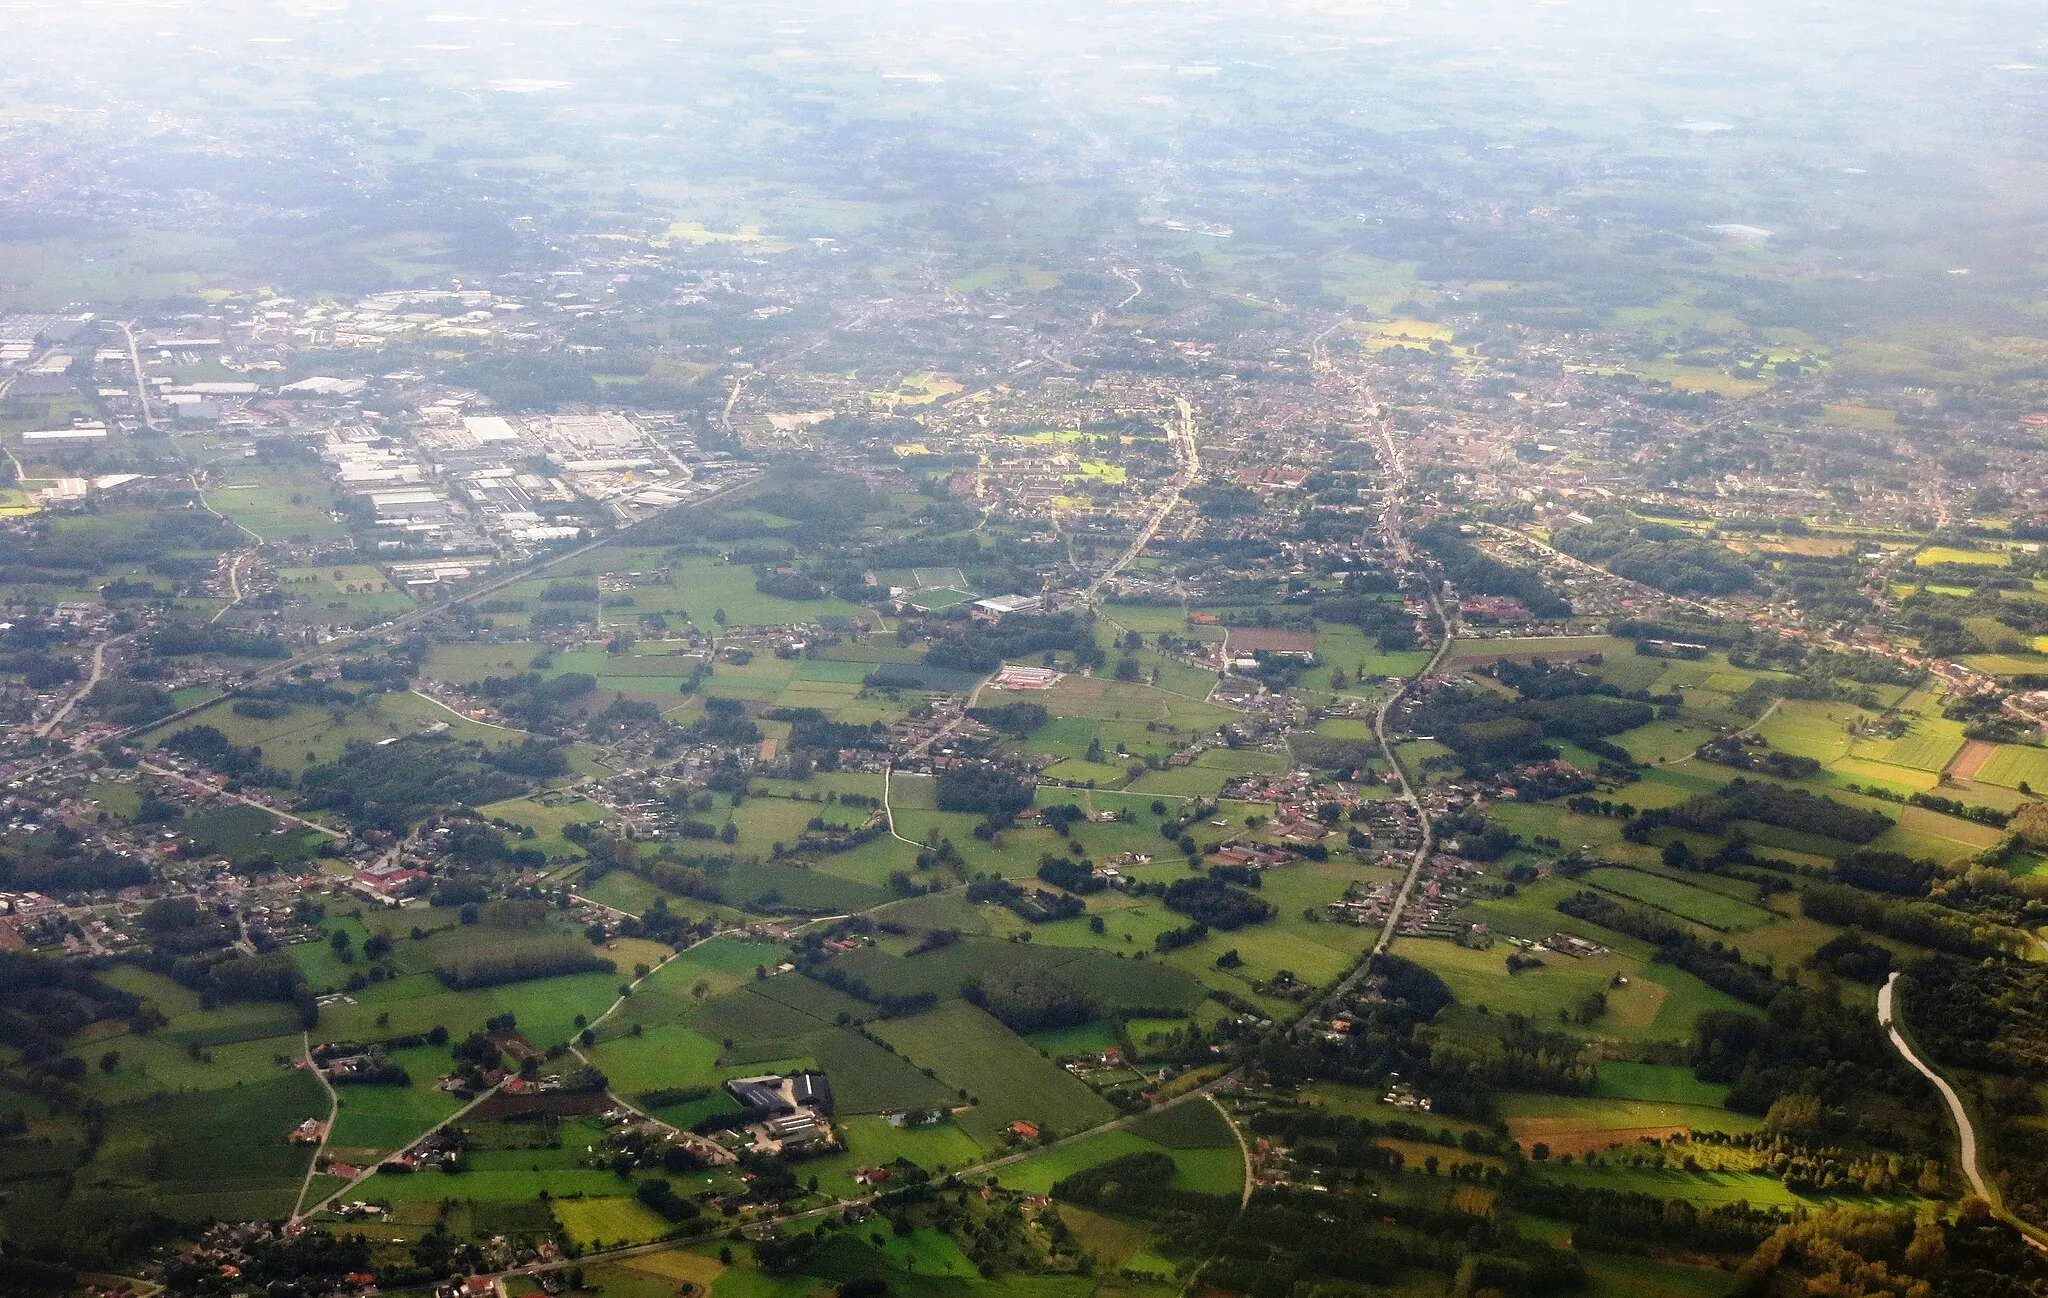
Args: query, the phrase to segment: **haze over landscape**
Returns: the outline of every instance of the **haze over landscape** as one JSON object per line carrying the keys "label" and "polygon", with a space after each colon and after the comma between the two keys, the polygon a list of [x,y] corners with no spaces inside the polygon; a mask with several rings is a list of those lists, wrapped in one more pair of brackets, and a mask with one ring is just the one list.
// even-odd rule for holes
{"label": "haze over landscape", "polygon": [[2048,1296],[2048,12],[2020,3],[1306,3],[228,4],[11,1],[0,10],[0,1292],[182,1298],[1615,1298]]}

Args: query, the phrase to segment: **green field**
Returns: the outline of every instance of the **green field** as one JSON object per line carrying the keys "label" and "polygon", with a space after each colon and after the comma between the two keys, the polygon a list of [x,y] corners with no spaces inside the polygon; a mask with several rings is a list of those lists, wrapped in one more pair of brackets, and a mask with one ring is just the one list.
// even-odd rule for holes
{"label": "green field", "polygon": [[1976,781],[2012,788],[2025,784],[2032,789],[2048,792],[2048,749],[2012,744],[2001,744],[1973,777]]}
{"label": "green field", "polygon": [[1733,1292],[1735,1280],[1728,1272],[1711,1267],[1691,1266],[1644,1257],[1588,1253],[1584,1258],[1589,1284],[1588,1292],[1596,1298],[1724,1298]]}
{"label": "green field", "polygon": [[1682,1065],[1650,1064],[1608,1059],[1600,1064],[1595,1096],[1599,1098],[1676,1103],[1719,1107],[1728,1092],[1727,1085],[1699,1081],[1691,1069]]}
{"label": "green field", "polygon": [[682,1026],[672,1024],[651,1027],[639,1035],[609,1035],[586,1051],[592,1063],[605,1073],[614,1091],[631,1096],[659,1090],[711,1086],[715,1083],[720,1044]]}
{"label": "green field", "polygon": [[[1235,1197],[1243,1186],[1243,1157],[1226,1123],[1207,1100],[1191,1100],[1161,1114],[1151,1115],[1130,1127],[1057,1144],[999,1172],[1003,1186],[1043,1194],[1057,1181],[1078,1171],[1134,1153],[1166,1153],[1176,1164],[1173,1188]],[[1194,1115],[1180,1116],[1186,1109],[1207,1109],[1217,1118],[1223,1143],[1214,1143],[1215,1132],[1202,1125],[1205,1120]],[[1146,1123],[1154,1124],[1155,1135],[1141,1134]]]}
{"label": "green field", "polygon": [[109,1111],[107,1136],[80,1178],[84,1203],[141,1196],[155,1209],[176,1220],[191,1222],[218,1216],[233,1219],[283,1216],[291,1210],[310,1160],[310,1150],[287,1143],[286,1134],[303,1119],[327,1114],[327,1100],[317,1081],[306,1073],[290,1073],[202,1094],[150,1101]]}
{"label": "green field", "polygon": [[[1717,1101],[1707,1103],[1605,1096],[1600,1097],[1518,1094],[1501,1095],[1496,1108],[1518,1142],[1526,1149],[1538,1141],[1546,1142],[1557,1152],[1600,1150],[1613,1143],[1628,1144],[1645,1135],[1694,1130],[1740,1133],[1760,1129],[1762,1120],[1722,1108]],[[1617,1080],[1616,1090],[1653,1089],[1628,1085],[1639,1078],[1624,1076]]]}
{"label": "green field", "polygon": [[1186,974],[1158,962],[1128,960],[1106,951],[1051,945],[1049,940],[1064,940],[1065,933],[1047,933],[1048,940],[1024,946],[1012,943],[964,940],[947,947],[913,957],[894,956],[875,948],[858,949],[836,958],[833,966],[862,981],[877,995],[915,996],[928,993],[943,998],[957,996],[963,983],[971,978],[1022,974],[1025,970],[1086,992],[1107,1008],[1192,1007],[1202,997],[1199,985]]}
{"label": "green field", "polygon": [[485,818],[535,830],[534,838],[519,840],[516,845],[542,851],[551,859],[581,860],[584,852],[564,836],[563,830],[572,825],[597,823],[612,817],[607,808],[580,795],[569,793],[544,793],[485,805],[477,809]]}
{"label": "green field", "polygon": [[632,1197],[612,1196],[580,1198],[555,1197],[552,1202],[553,1210],[564,1231],[579,1246],[589,1248],[639,1243],[663,1237],[674,1228],[669,1222]]}
{"label": "green field", "polygon": [[892,1053],[857,1033],[836,1028],[819,1034],[809,1042],[809,1052],[815,1057],[832,1085],[836,1113],[855,1115],[943,1106],[950,1097],[946,1087],[900,1055]]}
{"label": "green field", "polygon": [[289,827],[265,810],[240,804],[211,808],[173,823],[172,827],[239,867],[267,856],[281,866],[289,867],[313,860],[322,844],[332,840],[317,831]]}
{"label": "green field", "polygon": [[[1395,953],[1423,964],[1446,982],[1462,1007],[1485,1007],[1495,1014],[1515,1011],[1556,1025],[1560,1031],[1630,1040],[1685,1040],[1699,1015],[1707,1010],[1744,1012],[1749,1008],[1676,968],[1624,953],[1643,945],[1553,912],[1554,921],[1543,932],[1563,930],[1617,945],[1608,955],[1580,960],[1546,951],[1539,954],[1544,966],[1508,976],[1504,956],[1513,949],[1502,944],[1481,952],[1444,941],[1407,938],[1396,940]],[[1570,1012],[1595,991],[1606,997],[1607,1013],[1587,1026],[1557,1022],[1560,1010]],[[1627,986],[1613,985],[1617,973],[1629,979]]]}
{"label": "green field", "polygon": [[1608,892],[1642,902],[1720,931],[1737,932],[1759,927],[1772,921],[1773,915],[1761,908],[1675,880],[1639,871],[1602,866],[1581,876],[1581,881]]}
{"label": "green field", "polygon": [[2000,550],[1966,550],[1943,546],[1929,546],[1914,557],[1916,565],[1924,567],[1942,564],[1962,564],[1988,566],[2010,566],[2011,556]]}
{"label": "green field", "polygon": [[942,1083],[964,1093],[973,1110],[956,1116],[962,1128],[985,1145],[994,1146],[999,1132],[1020,1119],[1057,1132],[1074,1132],[1114,1118],[1116,1112],[1088,1087],[1047,1060],[988,1014],[962,1001],[949,1001],[926,1013],[876,1023],[876,1033],[914,1065],[932,1068]]}
{"label": "green field", "polygon": [[370,1156],[401,1148],[461,1108],[461,1101],[433,1087],[435,1082],[454,1068],[447,1048],[420,1046],[393,1052],[392,1061],[405,1068],[412,1078],[411,1086],[350,1086],[338,1088],[341,1102],[329,1144],[338,1157],[367,1162]]}

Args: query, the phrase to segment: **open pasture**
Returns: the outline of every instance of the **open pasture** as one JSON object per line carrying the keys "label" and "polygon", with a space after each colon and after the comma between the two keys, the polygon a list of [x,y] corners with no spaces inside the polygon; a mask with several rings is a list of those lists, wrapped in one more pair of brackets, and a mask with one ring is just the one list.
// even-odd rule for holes
{"label": "open pasture", "polygon": [[964,1092],[973,1109],[956,1116],[961,1127],[985,1146],[996,1145],[998,1133],[1015,1121],[1027,1121],[1052,1130],[1070,1132],[1094,1126],[1114,1116],[1116,1111],[1084,1084],[1056,1066],[984,1011],[962,1001],[949,1001],[921,1014],[878,1022],[874,1030],[914,1065],[933,1068],[941,1082]]}
{"label": "open pasture", "polygon": [[1925,547],[1914,558],[1915,566],[1928,567],[1944,564],[1957,564],[1987,566],[2010,566],[2011,556],[2002,550],[1963,549],[1937,545]]}
{"label": "open pasture", "polygon": [[1981,782],[2017,789],[2024,784],[2029,788],[2048,792],[2048,749],[2014,744],[1999,744],[1980,764],[1971,778]]}
{"label": "open pasture", "polygon": [[1719,931],[1740,932],[1767,924],[1774,918],[1770,913],[1756,906],[1675,880],[1635,870],[1601,867],[1582,876],[1582,881],[1604,891],[1647,904]]}
{"label": "open pasture", "polygon": [[625,1196],[554,1198],[553,1210],[565,1233],[579,1246],[589,1248],[640,1243],[661,1238],[674,1228],[670,1223],[634,1198]]}
{"label": "open pasture", "polygon": [[1513,1137],[1527,1150],[1539,1141],[1549,1146],[1553,1154],[1597,1152],[1615,1144],[1627,1145],[1644,1138],[1657,1138],[1693,1130],[1744,1133],[1760,1128],[1761,1120],[1709,1104],[1619,1098],[1612,1096],[1564,1096],[1515,1093],[1501,1096],[1497,1106]]}

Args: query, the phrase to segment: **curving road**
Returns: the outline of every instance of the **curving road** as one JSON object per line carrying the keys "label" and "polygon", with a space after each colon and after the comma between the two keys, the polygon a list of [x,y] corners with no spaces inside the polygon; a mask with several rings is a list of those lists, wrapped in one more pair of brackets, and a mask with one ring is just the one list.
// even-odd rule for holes
{"label": "curving road", "polygon": [[310,1041],[310,1032],[302,1031],[302,1056],[305,1066],[319,1082],[330,1103],[330,1110],[320,1139],[309,1162],[290,1221],[296,1223],[303,1220],[306,1214],[305,1201],[337,1120],[340,1104],[339,1096],[325,1072],[314,1059]]}
{"label": "curving road", "polygon": [[35,731],[37,738],[49,738],[104,677],[106,666],[106,650],[113,644],[128,637],[121,635],[99,641],[94,647],[88,679],[65,702],[60,709]]}
{"label": "curving road", "polygon": [[183,784],[204,794],[225,798],[262,811],[281,821],[320,833],[339,842],[347,842],[350,835],[330,827],[185,774],[165,768],[147,760],[138,762],[138,768],[154,776]]}
{"label": "curving road", "polygon": [[1958,1094],[1948,1081],[1917,1056],[1901,1034],[1894,1021],[1894,988],[1900,974],[1894,970],[1879,991],[1877,999],[1877,1017],[1894,1047],[1906,1062],[1935,1086],[1945,1100],[1960,1137],[1961,1165],[1966,1179],[1976,1195],[1995,1205],[1999,1202],[1990,1191],[1979,1167],[1977,1135],[1972,1122]]}
{"label": "curving road", "polygon": [[1959,1135],[1961,1165],[1965,1178],[1975,1195],[1990,1205],[1993,1215],[2016,1230],[2027,1244],[2042,1253],[2048,1253],[2048,1245],[2037,1230],[2006,1210],[1999,1195],[1989,1185],[1979,1165],[1979,1143],[1974,1124],[1958,1093],[1948,1081],[1917,1055],[1896,1026],[1894,1012],[1894,988],[1901,974],[1894,970],[1880,990],[1877,999],[1877,1016],[1893,1047],[1910,1066],[1928,1080],[1943,1097]]}

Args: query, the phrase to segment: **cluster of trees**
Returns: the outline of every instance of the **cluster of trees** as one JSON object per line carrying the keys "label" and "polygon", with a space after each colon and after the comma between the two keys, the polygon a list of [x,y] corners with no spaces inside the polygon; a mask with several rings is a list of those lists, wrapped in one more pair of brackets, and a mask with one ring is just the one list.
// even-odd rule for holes
{"label": "cluster of trees", "polygon": [[147,681],[138,679],[124,680],[103,679],[95,684],[86,696],[86,703],[110,721],[123,726],[137,726],[168,716],[178,709],[167,691]]}
{"label": "cluster of trees", "polygon": [[[1698,1016],[1689,1048],[1689,1059],[1699,1079],[1731,1085],[1723,1104],[1730,1110],[1764,1116],[1786,1096],[1811,1096],[1818,1101],[1810,1128],[1813,1137],[1890,1149],[1906,1147],[1939,1148],[1941,1114],[1924,1109],[1925,1083],[1901,1063],[1867,1008],[1846,1005],[1834,990],[1783,986],[1762,1014],[1715,1010]],[[1911,1130],[1914,1120],[1933,1121],[1935,1130]],[[1892,1103],[1872,1102],[1886,1096]]]}
{"label": "cluster of trees", "polygon": [[1701,759],[1750,771],[1755,771],[1791,780],[1804,779],[1817,773],[1821,766],[1817,759],[1784,753],[1762,746],[1760,741],[1746,741],[1742,738],[1731,735],[1715,739],[1697,748],[1694,754]]}
{"label": "cluster of trees", "polygon": [[254,635],[202,624],[166,624],[152,632],[148,641],[149,651],[165,657],[201,654],[218,654],[237,657],[271,660],[289,657],[290,649],[279,637],[272,635]]}
{"label": "cluster of trees", "polygon": [[1746,964],[1738,948],[1727,947],[1718,941],[1703,943],[1687,929],[1658,911],[1621,902],[1593,890],[1582,890],[1556,903],[1558,912],[1653,943],[1658,949],[1653,958],[1685,970],[1709,985],[1759,1008],[1770,1004],[1778,989],[1770,966]]}
{"label": "cluster of trees", "polygon": [[1483,553],[1462,536],[1455,521],[1447,518],[1437,520],[1415,533],[1415,541],[1435,555],[1447,578],[1461,591],[1517,598],[1539,618],[1570,616],[1570,606],[1533,571],[1511,567]]}
{"label": "cluster of trees", "polygon": [[1644,810],[1622,827],[1624,837],[1633,842],[1647,843],[1654,830],[1668,826],[1712,834],[1724,833],[1730,821],[1745,820],[1817,834],[1851,843],[1867,843],[1892,828],[1892,819],[1873,809],[1858,809],[1800,788],[1738,778],[1710,794],[1697,795],[1674,807]]}
{"label": "cluster of trees", "polygon": [[1016,702],[995,706],[978,706],[966,710],[969,717],[1000,732],[1021,738],[1029,736],[1045,724],[1049,715],[1046,708],[1041,704],[1026,702]]}
{"label": "cluster of trees", "polygon": [[1816,950],[1807,962],[1811,966],[1844,979],[1876,986],[1885,982],[1893,964],[1893,957],[1890,949],[1852,930],[1835,936]]}
{"label": "cluster of trees", "polygon": [[201,763],[219,774],[273,787],[289,787],[290,777],[282,771],[264,765],[262,749],[256,745],[239,746],[232,743],[224,733],[212,725],[200,724],[179,731],[162,740],[159,746]]}
{"label": "cluster of trees", "polygon": [[1868,890],[1906,897],[1925,897],[1940,874],[1940,867],[1932,860],[1912,858],[1900,853],[1862,849],[1837,859],[1830,869],[1830,877],[1837,882]]}
{"label": "cluster of trees", "polygon": [[1208,929],[1230,931],[1268,919],[1274,912],[1273,906],[1245,889],[1233,886],[1214,874],[1208,876],[1176,879],[1165,887],[1162,900],[1168,909],[1187,916]]}
{"label": "cluster of trees", "polygon": [[757,725],[745,712],[744,704],[737,700],[718,697],[707,697],[704,701],[704,714],[686,729],[685,736],[688,742],[733,747],[752,745],[759,742],[761,733]]}
{"label": "cluster of trees", "polygon": [[523,793],[531,786],[525,778],[484,766],[476,755],[458,745],[413,737],[391,745],[352,740],[336,761],[310,767],[301,775],[302,805],[310,809],[337,811],[361,827],[401,832],[437,807],[457,804],[478,806]]}
{"label": "cluster of trees", "polygon": [[0,888],[51,893],[112,889],[150,882],[150,866],[134,857],[124,857],[88,842],[79,832],[60,822],[43,835],[13,837],[13,841],[0,841]]}
{"label": "cluster of trees", "polygon": [[2048,995],[2048,968],[2023,962],[1967,960],[1938,956],[1909,967],[1900,998],[1904,1016],[1916,1038],[1937,1061],[1974,1070],[2036,1080],[2048,1080],[2048,1029],[2037,1009]]}
{"label": "cluster of trees", "polygon": [[1752,587],[1756,575],[1724,547],[1694,538],[1690,532],[1665,524],[1634,520],[1618,513],[1557,532],[1552,541],[1560,551],[1587,562],[1600,563],[1619,576],[1677,595],[1726,596]]}
{"label": "cluster of trees", "polygon": [[[1587,695],[1594,695],[1666,706],[1682,706],[1682,695],[1675,693],[1654,695],[1645,690],[1625,690],[1570,663],[1553,664],[1539,655],[1525,666],[1507,658],[1500,658],[1485,672],[1515,689],[1524,699],[1547,700]],[[1585,660],[1593,666],[1604,662],[1604,655],[1594,655]]]}
{"label": "cluster of trees", "polygon": [[498,770],[535,779],[546,779],[566,774],[569,770],[565,746],[547,737],[530,735],[515,746],[507,745],[485,750],[482,756],[484,764]]}
{"label": "cluster of trees", "polygon": [[130,957],[138,965],[166,976],[200,995],[202,1005],[209,1008],[228,1001],[277,1001],[297,1004],[301,1025],[310,1028],[317,1020],[318,1009],[306,988],[304,976],[288,954],[280,951],[249,955],[230,947],[176,954],[164,949]]}
{"label": "cluster of trees", "polygon": [[1178,1169],[1171,1155],[1159,1152],[1141,1152],[1124,1155],[1055,1182],[1050,1192],[1057,1201],[1142,1216],[1176,1213],[1217,1220],[1230,1216],[1237,1205],[1229,1198],[1173,1189],[1170,1184]]}
{"label": "cluster of trees", "polygon": [[986,763],[968,763],[941,770],[935,782],[936,805],[940,811],[980,813],[993,819],[1009,818],[1031,805],[1034,795],[1034,784],[1024,777]]}
{"label": "cluster of trees", "polygon": [[599,399],[598,385],[589,371],[569,356],[545,353],[512,353],[478,352],[447,370],[449,381],[486,393],[499,408],[510,411],[553,411],[563,402],[590,403]]}
{"label": "cluster of trees", "polygon": [[1506,1201],[1517,1208],[1574,1223],[1573,1242],[1579,1249],[1627,1253],[1658,1245],[1724,1255],[1756,1247],[1779,1226],[1794,1218],[1782,1210],[1754,1207],[1744,1202],[1703,1209],[1684,1199],[1666,1199],[1634,1191],[1514,1177],[1504,1184]]}
{"label": "cluster of trees", "polygon": [[[1382,999],[1351,1009],[1352,1031],[1339,1038],[1298,1039],[1290,1034],[1260,1045],[1257,1060],[1269,1074],[1283,1081],[1326,1077],[1366,1086],[1380,1086],[1390,1072],[1429,1090],[1437,1113],[1491,1121],[1493,1114],[1492,1084],[1487,1080],[1488,1071],[1453,1053],[1439,1054],[1446,1036],[1430,1029],[1435,1018],[1454,1000],[1448,987],[1434,973],[1398,956],[1379,956],[1372,963]],[[1527,1057],[1544,1048],[1544,1034],[1533,1032],[1533,1025],[1504,1021],[1503,1037],[1518,1039]],[[1581,1061],[1560,1045],[1550,1052],[1575,1068]],[[1565,1080],[1565,1072],[1556,1073],[1559,1084]],[[1513,1066],[1525,1068],[1528,1059]]]}
{"label": "cluster of trees", "polygon": [[1933,1295],[2038,1294],[2048,1291],[2048,1263],[2013,1229],[1995,1220],[1983,1200],[1966,1200],[1953,1222],[1917,1219],[1912,1209],[1826,1209],[1780,1226],[1761,1242],[1737,1272],[1737,1293],[1784,1292],[1788,1287],[1847,1298],[1929,1298]]}
{"label": "cluster of trees", "polygon": [[434,972],[450,989],[463,990],[562,975],[595,971],[616,972],[616,964],[596,953],[587,943],[566,935],[524,938],[453,954],[438,963]]}
{"label": "cluster of trees", "polygon": [[677,1195],[669,1181],[663,1178],[649,1178],[640,1183],[634,1193],[640,1201],[668,1221],[676,1223],[686,1222],[699,1216],[702,1210],[695,1200]]}
{"label": "cluster of trees", "polygon": [[760,571],[755,582],[755,591],[769,596],[794,601],[812,601],[825,599],[827,593],[822,585],[812,578],[796,572],[784,573],[772,570]]}
{"label": "cluster of trees", "polygon": [[969,620],[949,621],[927,618],[922,625],[930,644],[922,660],[926,666],[964,671],[980,674],[996,670],[1005,659],[1052,653],[1072,654],[1076,667],[1103,666],[1108,657],[1096,642],[1092,617],[1071,613],[1059,613],[1035,616],[1012,614],[993,624]]}
{"label": "cluster of trees", "polygon": [[[1484,1133],[1469,1127],[1460,1136],[1447,1128],[1432,1131],[1417,1123],[1398,1119],[1385,1122],[1334,1113],[1318,1108],[1275,1108],[1262,1109],[1251,1116],[1247,1126],[1255,1134],[1274,1137],[1299,1155],[1304,1146],[1314,1144],[1318,1153],[1308,1161],[1346,1167],[1373,1166],[1372,1159],[1393,1151],[1381,1149],[1374,1154],[1375,1142],[1382,1138],[1436,1144],[1470,1154],[1517,1158],[1521,1153],[1515,1141],[1501,1133]],[[1323,1150],[1332,1151],[1329,1158],[1320,1157]]]}
{"label": "cluster of trees", "polygon": [[1633,762],[1629,754],[1606,738],[1655,721],[1657,713],[1651,704],[1588,693],[1536,699],[1504,699],[1495,693],[1473,689],[1443,689],[1418,708],[1411,723],[1420,731],[1431,733],[1453,750],[1469,773],[1479,777],[1519,763],[1552,759],[1559,754],[1550,740],[1568,741],[1622,766]]}
{"label": "cluster of trees", "polygon": [[589,673],[567,672],[551,679],[544,679],[537,670],[509,677],[487,677],[469,688],[532,730],[544,729],[554,724],[561,710],[566,704],[595,690],[596,678]]}
{"label": "cluster of trees", "polygon": [[979,973],[961,983],[961,997],[991,1014],[1020,1035],[1095,1022],[1103,1008],[1091,993],[1054,975],[1036,969],[1013,973]]}
{"label": "cluster of trees", "polygon": [[845,749],[883,749],[888,744],[880,722],[864,725],[834,722],[821,709],[807,708],[776,708],[764,714],[771,720],[787,721],[792,726],[786,747],[804,750],[822,750],[831,755]]}
{"label": "cluster of trees", "polygon": [[1566,1034],[1539,1029],[1523,1015],[1511,1013],[1503,1017],[1503,1029],[1496,1037],[1426,1031],[1417,1035],[1429,1045],[1432,1083],[1462,1092],[1511,1089],[1582,1095],[1591,1094],[1598,1083],[1597,1065],[1581,1039]]}
{"label": "cluster of trees", "polygon": [[1044,854],[1035,876],[1045,882],[1075,894],[1088,894],[1103,891],[1107,886],[1106,881],[1093,875],[1093,863],[1087,860]]}
{"label": "cluster of trees", "polygon": [[727,862],[721,857],[680,857],[664,851],[651,858],[633,857],[627,867],[662,889],[677,895],[715,903],[724,901],[724,893],[717,876],[727,868]]}
{"label": "cluster of trees", "polygon": [[20,1050],[32,1060],[60,1053],[64,1040],[100,1019],[132,1017],[142,1008],[140,998],[108,985],[80,965],[42,958],[25,952],[0,950],[0,1043]]}
{"label": "cluster of trees", "polygon": [[1854,888],[1814,881],[1801,889],[1801,913],[1822,922],[1864,929],[1949,954],[1980,958],[2023,950],[2027,940],[2020,931],[1975,917],[1930,901],[1873,897]]}

